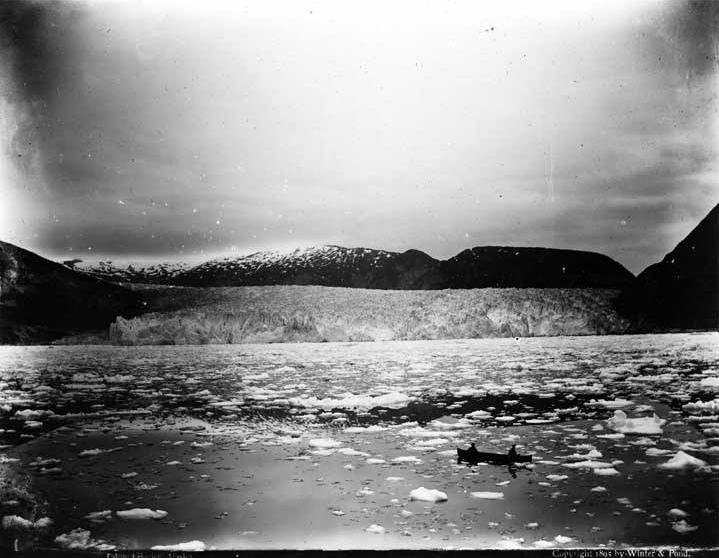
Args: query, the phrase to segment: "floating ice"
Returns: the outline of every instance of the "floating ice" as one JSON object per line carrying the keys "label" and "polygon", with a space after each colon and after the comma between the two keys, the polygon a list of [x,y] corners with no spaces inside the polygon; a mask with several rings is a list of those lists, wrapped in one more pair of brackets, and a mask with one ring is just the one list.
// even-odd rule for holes
{"label": "floating ice", "polygon": [[469,428],[473,426],[472,423],[465,418],[456,420],[442,419],[436,419],[430,422],[428,425],[439,430],[455,430]]}
{"label": "floating ice", "polygon": [[534,540],[533,545],[538,548],[549,548],[554,546],[553,542],[542,539],[536,541],[535,542]]}
{"label": "floating ice", "polygon": [[306,398],[300,397],[290,398],[289,401],[293,406],[313,408],[334,409],[356,409],[367,410],[378,407],[393,408],[400,408],[405,406],[414,399],[403,392],[393,392],[373,397],[369,395],[359,395],[348,393],[344,397],[337,399],[330,398],[320,399],[313,397]]}
{"label": "floating ice", "polygon": [[607,492],[607,489],[605,487],[601,486],[598,486],[594,487],[589,491],[594,492],[602,493]]}
{"label": "floating ice", "polygon": [[449,440],[445,438],[431,438],[429,439],[425,439],[414,442],[414,445],[425,447],[430,447],[447,444]]}
{"label": "floating ice", "polygon": [[617,432],[625,434],[661,434],[662,430],[661,426],[667,421],[659,418],[655,413],[652,417],[627,418],[627,414],[620,410],[616,410],[613,417],[607,420],[608,427]]}
{"label": "floating ice", "polygon": [[568,459],[581,460],[586,460],[597,459],[602,457],[602,453],[592,447],[586,454],[575,453],[567,457]]}
{"label": "floating ice", "polygon": [[363,427],[355,426],[346,428],[343,432],[350,433],[356,433],[360,434],[365,433],[371,433],[384,431],[388,428],[377,425],[369,425],[371,426]]}
{"label": "floating ice", "polygon": [[369,455],[368,453],[359,451],[348,447],[338,448],[337,452],[343,455],[350,456],[359,456],[368,457]]}
{"label": "floating ice", "polygon": [[671,450],[665,449],[661,449],[653,447],[646,449],[646,455],[649,456],[660,456],[668,454],[672,452]]}
{"label": "floating ice", "polygon": [[551,474],[546,476],[547,479],[554,482],[555,481],[559,481],[567,479],[568,477],[567,475],[563,475]]}
{"label": "floating ice", "polygon": [[616,409],[627,406],[632,405],[633,401],[623,399],[605,400],[595,400],[593,399],[589,401],[588,405],[602,406],[606,408],[612,409]]}
{"label": "floating ice", "polygon": [[688,469],[699,469],[707,467],[707,463],[686,453],[683,451],[679,450],[670,460],[657,466],[661,468],[675,470]]}
{"label": "floating ice", "polygon": [[677,518],[684,518],[690,515],[686,512],[680,509],[676,508],[671,508],[667,513],[669,516]]}
{"label": "floating ice", "polygon": [[332,455],[334,454],[336,450],[332,449],[320,449],[316,450],[312,450],[310,453],[314,455],[321,456],[327,456]]}
{"label": "floating ice", "polygon": [[615,469],[616,468],[610,467],[608,468],[597,468],[593,469],[593,472],[598,475],[603,476],[615,476],[620,474],[620,472]]}
{"label": "floating ice", "polygon": [[685,411],[692,414],[715,414],[719,413],[719,398],[715,398],[714,400],[705,402],[703,401],[691,402],[683,405],[682,408]]}
{"label": "floating ice", "polygon": [[86,520],[87,519],[94,522],[99,522],[107,520],[111,518],[112,514],[112,510],[104,510],[102,511],[92,512],[84,516]]}
{"label": "floating ice", "polygon": [[570,468],[578,468],[576,469],[585,468],[589,468],[593,469],[602,468],[608,468],[612,467],[612,463],[607,462],[588,460],[570,463],[565,463],[564,466]]}
{"label": "floating ice", "polygon": [[568,537],[561,535],[557,535],[554,539],[557,543],[562,544],[566,544],[573,541],[574,539],[570,537]]}
{"label": "floating ice", "polygon": [[379,458],[368,458],[367,460],[366,458],[366,463],[371,464],[382,464],[386,463],[386,460]]}
{"label": "floating ice", "polygon": [[34,522],[17,515],[12,515],[8,516],[3,516],[1,524],[3,529],[41,529],[49,526],[53,523],[51,519],[47,517],[44,517]]}
{"label": "floating ice", "polygon": [[162,519],[169,514],[163,510],[153,510],[146,508],[134,508],[127,510],[121,510],[116,512],[117,516],[123,519]]}
{"label": "floating ice", "polygon": [[[399,463],[414,463],[419,464],[423,461],[415,456],[400,456],[392,459],[392,462]],[[456,451],[452,450],[452,454],[456,453],[454,452]]]}
{"label": "floating ice", "polygon": [[107,544],[102,541],[92,539],[90,531],[80,528],[76,528],[68,533],[64,533],[55,537],[54,541],[62,548],[70,550],[98,550],[104,552],[110,551],[115,549],[116,545]]}
{"label": "floating ice", "polygon": [[415,489],[410,492],[410,499],[415,500],[433,502],[440,502],[448,500],[447,494],[441,491],[434,489],[428,489],[424,487],[420,487]]}
{"label": "floating ice", "polygon": [[365,529],[366,532],[376,534],[381,534],[385,533],[385,528],[381,526],[376,524],[371,525]]}
{"label": "floating ice", "polygon": [[335,448],[342,446],[341,442],[327,438],[320,438],[316,439],[309,440],[309,445],[312,447],[324,449]]}
{"label": "floating ice", "polygon": [[164,551],[191,552],[201,552],[206,550],[206,545],[203,541],[196,540],[170,545],[156,545],[151,547],[151,550]]}
{"label": "floating ice", "polygon": [[699,382],[700,387],[707,390],[712,390],[716,391],[719,390],[719,376],[710,377],[704,378]]}
{"label": "floating ice", "polygon": [[698,530],[698,526],[694,526],[687,523],[686,520],[683,519],[679,521],[672,524],[672,529],[682,534]]}
{"label": "floating ice", "polygon": [[105,449],[96,448],[92,449],[84,450],[79,453],[79,457],[87,457],[96,456],[105,453],[110,453],[116,451],[122,448],[113,448]]}
{"label": "floating ice", "polygon": [[392,482],[397,482],[405,480],[405,478],[400,476],[390,476],[386,478],[387,481]]}
{"label": "floating ice", "polygon": [[504,492],[479,491],[477,492],[472,492],[470,493],[472,497],[482,499],[490,499],[494,500],[499,499],[504,499]]}
{"label": "floating ice", "polygon": [[121,478],[125,479],[132,478],[138,475],[138,473],[134,472],[130,472],[126,473],[120,474]]}

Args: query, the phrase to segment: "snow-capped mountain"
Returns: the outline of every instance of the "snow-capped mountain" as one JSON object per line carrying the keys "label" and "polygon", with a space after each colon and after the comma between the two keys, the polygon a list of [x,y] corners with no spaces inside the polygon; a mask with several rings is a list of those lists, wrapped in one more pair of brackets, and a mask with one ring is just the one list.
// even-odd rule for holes
{"label": "snow-capped mountain", "polygon": [[147,265],[140,263],[116,262],[109,260],[92,261],[78,260],[70,260],[62,263],[68,267],[105,280],[118,283],[173,284],[177,276],[193,266],[180,262],[163,263]]}
{"label": "snow-capped mountain", "polygon": [[176,284],[193,286],[312,285],[383,289],[419,289],[436,288],[439,284],[438,261],[423,253],[415,250],[401,253],[363,248],[346,248],[332,245],[298,249],[290,252],[264,251],[241,257],[217,259],[206,262],[178,275]]}
{"label": "snow-capped mountain", "polygon": [[178,263],[140,266],[103,261],[92,263],[77,261],[63,262],[68,266],[99,278],[122,283],[145,283],[200,287],[286,285],[309,285],[397,290],[497,288],[592,288],[622,288],[634,282],[634,276],[622,266],[607,256],[591,252],[541,248],[486,246],[465,250],[452,258],[440,261],[418,250],[409,250],[403,253],[364,248],[349,248],[327,245],[288,251],[263,251],[244,256],[215,259],[194,266]]}

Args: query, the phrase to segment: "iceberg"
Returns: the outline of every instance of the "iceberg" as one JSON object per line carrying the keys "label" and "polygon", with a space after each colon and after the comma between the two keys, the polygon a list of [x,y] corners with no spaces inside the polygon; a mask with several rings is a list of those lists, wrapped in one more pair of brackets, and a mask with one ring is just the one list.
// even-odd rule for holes
{"label": "iceberg", "polygon": [[428,489],[424,487],[420,487],[415,489],[410,492],[410,498],[414,500],[432,502],[440,502],[448,500],[447,494],[441,491],[434,489]]}
{"label": "iceberg", "polygon": [[645,435],[660,434],[663,432],[661,427],[667,421],[659,418],[655,413],[652,417],[628,418],[625,412],[620,410],[615,410],[613,417],[607,420],[608,426],[615,431],[624,434],[640,434]]}
{"label": "iceberg", "polygon": [[664,469],[678,470],[687,469],[698,469],[705,468],[708,464],[704,461],[688,454],[683,451],[679,450],[671,459],[664,463],[657,466]]}
{"label": "iceberg", "polygon": [[197,540],[192,540],[192,541],[180,543],[172,545],[156,545],[151,547],[151,550],[164,551],[189,552],[201,552],[206,550],[206,546],[204,542]]}

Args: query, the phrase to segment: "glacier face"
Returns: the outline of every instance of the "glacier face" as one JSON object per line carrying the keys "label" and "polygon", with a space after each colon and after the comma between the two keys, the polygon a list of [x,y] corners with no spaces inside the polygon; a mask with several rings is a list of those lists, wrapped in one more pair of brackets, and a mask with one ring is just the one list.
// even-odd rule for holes
{"label": "glacier face", "polygon": [[429,291],[389,291],[310,286],[268,286],[194,290],[192,299],[184,299],[181,306],[128,319],[119,317],[110,327],[109,335],[111,343],[125,345],[180,344],[222,344],[280,342],[369,341],[608,334],[627,332],[630,324],[615,311],[613,303],[618,291],[598,289],[484,289]]}

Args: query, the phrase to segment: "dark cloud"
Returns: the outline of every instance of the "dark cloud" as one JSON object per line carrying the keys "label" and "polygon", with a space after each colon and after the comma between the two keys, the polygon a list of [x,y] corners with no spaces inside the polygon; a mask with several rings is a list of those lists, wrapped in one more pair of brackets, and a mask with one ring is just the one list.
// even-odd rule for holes
{"label": "dark cloud", "polygon": [[26,0],[8,0],[0,3],[0,42],[5,70],[9,73],[10,78],[4,82],[3,96],[14,107],[18,127],[9,145],[10,154],[20,166],[25,167],[51,134],[53,126],[53,105],[59,94],[59,89],[75,78],[79,70],[74,63],[80,40],[75,34],[77,24],[83,17],[83,12],[75,4],[49,1],[41,2]]}
{"label": "dark cloud", "polygon": [[679,51],[690,79],[696,76],[713,75],[719,63],[719,3],[714,0],[687,0],[677,3],[674,12],[670,15],[666,30],[669,38],[675,49]]}
{"label": "dark cloud", "polygon": [[24,246],[55,257],[88,249],[106,255],[174,257],[194,251],[221,252],[230,247],[259,249],[310,243],[332,243],[400,250],[416,247],[444,259],[473,244],[539,245],[596,250],[615,257],[636,272],[674,246],[685,220],[699,220],[716,201],[716,86],[716,2],[673,2],[608,8],[598,13],[570,2],[559,19],[539,8],[526,20],[503,12],[507,32],[481,37],[464,20],[434,27],[435,9],[393,15],[406,24],[401,30],[385,28],[374,17],[343,24],[288,21],[272,11],[263,22],[252,20],[242,8],[224,13],[194,2],[10,2],[0,2],[0,62],[8,70],[2,95],[13,109],[12,137],[4,147],[24,173],[16,179],[17,199],[26,199]]}

